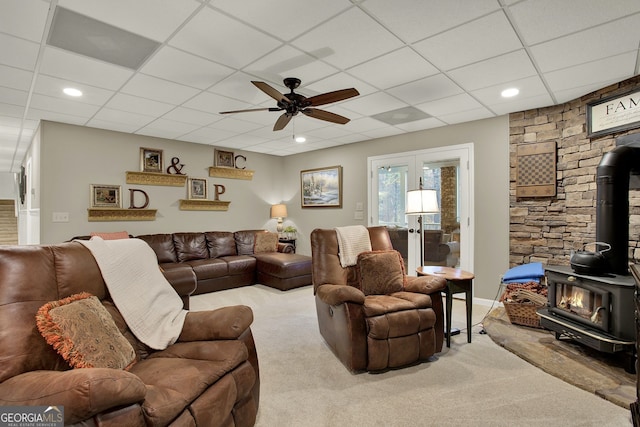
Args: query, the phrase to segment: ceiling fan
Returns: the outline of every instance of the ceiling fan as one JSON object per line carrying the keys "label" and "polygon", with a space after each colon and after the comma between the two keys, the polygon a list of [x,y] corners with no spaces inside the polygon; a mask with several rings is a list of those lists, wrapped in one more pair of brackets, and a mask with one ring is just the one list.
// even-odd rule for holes
{"label": "ceiling fan", "polygon": [[251,83],[268,95],[277,101],[277,107],[267,108],[249,109],[219,112],[222,114],[226,114],[257,111],[285,111],[277,120],[272,130],[277,131],[282,129],[288,124],[292,117],[296,115],[300,112],[307,116],[317,119],[339,124],[345,124],[349,122],[349,118],[333,113],[315,108],[310,108],[347,99],[359,95],[359,92],[354,88],[338,90],[317,95],[308,98],[293,91],[300,85],[301,80],[297,78],[285,78],[283,82],[286,87],[290,89],[290,93],[284,95],[265,82],[253,81]]}

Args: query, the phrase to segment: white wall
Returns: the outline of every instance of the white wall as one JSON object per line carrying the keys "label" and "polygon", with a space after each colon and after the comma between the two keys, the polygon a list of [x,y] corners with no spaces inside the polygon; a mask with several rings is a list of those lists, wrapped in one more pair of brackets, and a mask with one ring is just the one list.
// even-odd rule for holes
{"label": "white wall", "polygon": [[[40,198],[41,214],[41,243],[54,243],[95,231],[127,231],[133,234],[186,231],[223,230],[231,231],[250,228],[267,228],[275,231],[275,220],[269,219],[269,205],[281,202],[287,203],[288,213],[283,225],[295,225],[298,229],[298,253],[310,255],[309,235],[313,229],[355,224],[366,225],[367,211],[362,221],[353,220],[356,203],[360,202],[367,208],[367,157],[465,143],[474,143],[475,164],[475,297],[494,300],[499,284],[499,278],[508,268],[509,194],[509,151],[508,116],[495,118],[384,138],[285,157],[280,157],[237,151],[247,157],[247,168],[255,170],[254,180],[250,181],[208,178],[208,168],[213,165],[214,147],[210,146],[49,122],[42,123],[42,158]],[[186,165],[184,171],[192,177],[208,179],[210,190],[213,184],[226,185],[226,192],[220,199],[231,201],[228,212],[195,212],[178,210],[178,200],[186,197],[186,188],[133,185],[126,184],[125,171],[139,171],[139,147],[146,147],[164,150],[165,168],[175,155]],[[122,185],[123,207],[128,207],[128,188],[138,188],[148,193],[151,200],[149,208],[158,209],[156,221],[116,222],[87,222],[87,209],[90,205],[89,184]],[[343,208],[300,208],[300,170],[343,165]],[[69,212],[69,223],[52,223],[52,212]]]}
{"label": "white wall", "polygon": [[[475,187],[475,224],[474,251],[475,297],[494,300],[498,289],[500,277],[509,267],[509,149],[508,116],[501,117],[449,126],[358,143],[287,157],[284,184],[284,199],[288,206],[289,221],[295,222],[300,234],[297,242],[301,253],[310,253],[309,235],[314,228],[331,228],[337,226],[357,224],[367,225],[366,219],[369,213],[365,211],[364,220],[353,220],[356,202],[363,202],[363,207],[367,208],[367,158],[371,156],[467,143],[474,143]],[[343,165],[343,209],[300,208],[299,171],[334,165]]]}
{"label": "white wall", "polygon": [[[134,235],[153,233],[187,231],[235,230],[251,228],[267,228],[275,230],[275,221],[269,218],[269,205],[281,202],[279,173],[283,168],[284,159],[256,153],[235,152],[247,156],[246,168],[255,170],[253,181],[215,178],[208,177],[208,167],[213,166],[214,150],[212,146],[116,132],[51,122],[43,122],[42,128],[41,211],[41,243],[53,243],[65,241],[75,236],[88,234],[93,231],[126,231]],[[208,179],[209,199],[213,199],[213,184],[223,184],[227,191],[219,199],[231,202],[228,211],[182,211],[178,209],[179,199],[187,199],[187,187],[150,186],[126,183],[126,171],[140,171],[140,146],[163,150],[165,168],[170,165],[172,157],[178,157],[185,166],[182,171],[191,177]],[[157,209],[156,221],[88,222],[86,209],[90,207],[90,184],[120,185],[122,189],[122,208],[129,208],[129,189],[139,189],[146,192],[150,199],[149,209]],[[69,222],[63,223],[52,222],[52,212],[69,212]]]}

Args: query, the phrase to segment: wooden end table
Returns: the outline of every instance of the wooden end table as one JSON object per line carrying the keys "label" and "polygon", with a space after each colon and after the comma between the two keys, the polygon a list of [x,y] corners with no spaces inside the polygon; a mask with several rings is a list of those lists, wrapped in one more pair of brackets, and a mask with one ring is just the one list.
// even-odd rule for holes
{"label": "wooden end table", "polygon": [[465,292],[465,296],[467,328],[467,342],[471,344],[472,300],[472,283],[474,278],[474,274],[463,270],[449,267],[437,266],[421,266],[416,269],[417,276],[424,276],[431,275],[445,278],[447,282],[447,286],[444,291],[446,295],[446,329],[445,334],[447,347],[450,347],[451,337],[451,328],[452,306],[453,294]]}

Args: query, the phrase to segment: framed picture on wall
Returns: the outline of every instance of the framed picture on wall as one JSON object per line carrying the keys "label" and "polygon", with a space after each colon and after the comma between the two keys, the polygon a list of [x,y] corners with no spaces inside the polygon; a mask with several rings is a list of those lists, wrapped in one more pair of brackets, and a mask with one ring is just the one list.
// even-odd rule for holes
{"label": "framed picture on wall", "polygon": [[342,208],[342,166],[331,166],[333,167],[320,168],[301,171],[301,208],[322,207],[327,207]]}
{"label": "framed picture on wall", "polygon": [[234,168],[235,166],[234,156],[234,152],[215,149],[214,152],[214,163],[215,167]]}
{"label": "framed picture on wall", "polygon": [[91,184],[90,186],[91,208],[121,208],[121,186],[115,185],[103,185]]}
{"label": "framed picture on wall", "polygon": [[140,150],[140,167],[142,172],[150,172],[163,173],[163,150],[141,147]]}
{"label": "framed picture on wall", "polygon": [[207,198],[207,180],[198,178],[189,178],[188,183],[188,199],[194,199],[199,200],[197,199],[206,200]]}

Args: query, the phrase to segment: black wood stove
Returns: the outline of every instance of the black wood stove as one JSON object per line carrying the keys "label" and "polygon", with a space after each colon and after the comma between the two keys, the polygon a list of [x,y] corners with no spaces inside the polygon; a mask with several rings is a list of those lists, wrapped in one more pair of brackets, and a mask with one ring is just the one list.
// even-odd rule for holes
{"label": "black wood stove", "polygon": [[[538,311],[541,318],[541,325],[555,333],[557,339],[569,338],[600,351],[612,353],[622,351],[635,354],[636,333],[635,322],[635,282],[629,271],[629,198],[630,178],[636,179],[640,172],[640,133],[617,139],[617,147],[604,155],[597,168],[596,241],[596,253],[605,258],[603,267],[593,272],[558,266],[546,266],[549,306]],[[600,251],[600,247],[607,249]]]}

